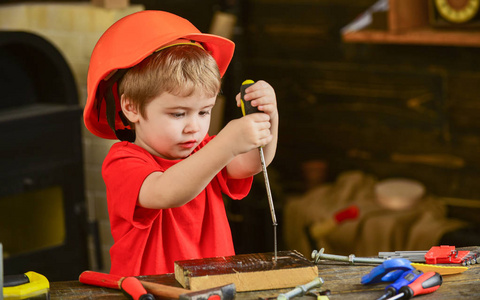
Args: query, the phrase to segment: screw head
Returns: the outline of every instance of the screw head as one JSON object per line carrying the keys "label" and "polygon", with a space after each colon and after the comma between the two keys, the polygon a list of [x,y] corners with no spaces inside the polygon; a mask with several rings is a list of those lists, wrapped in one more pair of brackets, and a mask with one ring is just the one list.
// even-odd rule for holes
{"label": "screw head", "polygon": [[312,259],[314,259],[316,264],[319,261],[325,250],[326,249],[322,248],[321,249],[317,251],[318,250],[313,250],[313,251],[311,255]]}

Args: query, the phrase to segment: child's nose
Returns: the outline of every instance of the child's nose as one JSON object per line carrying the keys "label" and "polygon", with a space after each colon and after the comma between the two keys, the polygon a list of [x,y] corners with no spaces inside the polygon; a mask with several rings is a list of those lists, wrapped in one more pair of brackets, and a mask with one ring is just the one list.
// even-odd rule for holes
{"label": "child's nose", "polygon": [[198,132],[200,129],[200,121],[196,118],[194,117],[189,119],[185,127],[185,132],[189,133],[194,132]]}

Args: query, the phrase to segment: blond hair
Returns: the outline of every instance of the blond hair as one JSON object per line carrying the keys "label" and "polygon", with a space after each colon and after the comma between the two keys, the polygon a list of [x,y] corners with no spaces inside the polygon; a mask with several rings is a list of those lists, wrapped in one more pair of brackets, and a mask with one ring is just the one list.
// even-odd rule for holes
{"label": "blond hair", "polygon": [[202,48],[194,45],[176,45],[154,53],[132,68],[124,75],[119,84],[119,93],[129,99],[137,108],[144,119],[145,117],[145,107],[151,100],[165,92],[184,97],[190,96],[196,92],[200,91],[205,97],[214,97],[219,93],[221,84],[221,79],[218,67],[212,56]]}

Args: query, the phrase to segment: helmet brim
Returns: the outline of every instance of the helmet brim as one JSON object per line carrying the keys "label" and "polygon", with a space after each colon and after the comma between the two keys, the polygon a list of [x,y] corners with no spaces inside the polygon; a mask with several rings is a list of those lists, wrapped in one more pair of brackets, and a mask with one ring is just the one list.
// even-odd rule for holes
{"label": "helmet brim", "polygon": [[[188,39],[201,43],[204,49],[210,53],[217,63],[221,77],[223,77],[234,54],[235,45],[231,40],[212,34],[202,33],[188,21],[171,13],[156,11],[142,11],[126,17],[118,21],[107,30],[99,40],[92,54],[89,68],[87,84],[88,97],[84,112],[84,119],[85,125],[90,132],[102,138],[111,139],[117,139],[115,133],[108,123],[105,117],[105,101],[96,99],[99,83],[117,70],[130,68],[136,65],[164,45],[181,38]],[[115,128],[123,127],[121,120],[115,116]],[[120,104],[118,94],[115,101],[116,111],[120,111]],[[158,34],[151,28],[160,28]],[[97,101],[102,101],[97,108]],[[147,26],[150,30],[146,31]]]}

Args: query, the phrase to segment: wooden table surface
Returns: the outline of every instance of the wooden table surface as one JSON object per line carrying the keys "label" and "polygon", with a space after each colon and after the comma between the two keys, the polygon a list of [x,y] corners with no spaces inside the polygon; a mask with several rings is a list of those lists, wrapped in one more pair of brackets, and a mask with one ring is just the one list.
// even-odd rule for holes
{"label": "wooden table surface", "polygon": [[[376,265],[351,265],[343,263],[323,261],[318,265],[319,271],[319,275],[324,281],[322,291],[327,289],[332,292],[328,297],[332,300],[338,299],[347,300],[371,300],[376,299],[382,295],[387,284],[363,285],[360,282],[362,276],[369,273]],[[468,267],[468,270],[460,274],[450,275],[443,276],[443,284],[436,292],[429,294],[418,296],[420,300],[459,299],[480,299],[480,265],[476,264]],[[85,285],[77,281],[66,281],[64,282],[52,282],[50,290],[51,299],[129,299],[122,292],[117,290]],[[279,293],[288,291],[292,289],[284,289],[280,290],[261,291],[251,292],[241,292],[236,294],[236,299],[255,299],[271,297],[276,297]],[[142,280],[156,282],[173,286],[181,287],[174,277],[174,274],[166,274],[164,275],[146,276],[138,277]],[[316,299],[313,297],[309,296],[305,296],[297,299]],[[480,247],[473,247],[467,249],[479,251]]]}

